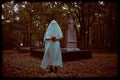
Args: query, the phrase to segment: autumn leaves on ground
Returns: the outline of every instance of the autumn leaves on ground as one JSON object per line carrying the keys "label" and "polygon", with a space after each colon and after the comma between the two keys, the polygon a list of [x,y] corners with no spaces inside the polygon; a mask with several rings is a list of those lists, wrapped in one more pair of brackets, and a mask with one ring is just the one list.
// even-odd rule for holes
{"label": "autumn leaves on ground", "polygon": [[[117,53],[100,52],[93,52],[92,54],[92,58],[90,59],[86,59],[73,61],[63,62],[63,68],[59,68],[58,72],[59,78],[77,78],[96,77],[116,77],[117,75],[117,64],[118,66],[117,57]],[[23,78],[34,78],[32,77],[40,78],[46,78],[46,77],[48,74],[48,72],[41,69],[40,67],[41,59],[39,58],[34,57],[29,54],[31,53],[19,53],[16,51],[11,50],[7,51],[3,51],[2,56],[2,76],[5,77],[10,78],[8,77]]]}

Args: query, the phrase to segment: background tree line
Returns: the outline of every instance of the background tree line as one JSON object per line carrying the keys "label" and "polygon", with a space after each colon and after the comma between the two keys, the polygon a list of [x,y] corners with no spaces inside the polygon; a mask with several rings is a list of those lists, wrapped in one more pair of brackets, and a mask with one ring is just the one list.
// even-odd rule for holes
{"label": "background tree line", "polygon": [[[82,49],[102,49],[113,50],[117,50],[117,45],[118,33],[117,29],[118,25],[118,6],[116,2],[105,2],[101,1],[93,2],[81,2],[83,1],[75,2],[55,2],[57,1],[51,2],[30,2],[24,1],[26,2],[18,2],[10,1],[2,3],[2,16],[1,14],[2,22],[2,41],[3,49],[11,49],[14,47],[19,47],[21,42],[25,46],[30,46],[34,47],[38,40],[41,48],[44,47],[43,37],[47,27],[48,27],[49,24],[51,19],[53,19],[53,15],[60,26],[63,32],[64,36],[66,35],[67,23],[67,15],[70,13],[72,15],[74,22],[74,27],[76,28],[77,32],[78,43],[78,47]],[[61,45],[63,48],[64,46],[64,38]]]}

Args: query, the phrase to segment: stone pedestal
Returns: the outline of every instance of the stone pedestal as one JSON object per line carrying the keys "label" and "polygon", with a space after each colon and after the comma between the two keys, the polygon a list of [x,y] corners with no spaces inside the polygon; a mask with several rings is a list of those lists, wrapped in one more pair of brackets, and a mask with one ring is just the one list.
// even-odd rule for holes
{"label": "stone pedestal", "polygon": [[67,32],[67,48],[76,48],[77,46],[77,39],[76,41],[77,37],[76,34],[76,30],[74,29],[68,29]]}
{"label": "stone pedestal", "polygon": [[77,40],[76,29],[74,27],[72,16],[70,15],[68,19],[68,26],[66,39],[67,43],[66,45],[67,45],[65,49],[64,47],[64,50],[71,51],[77,51],[81,49],[77,48]]}
{"label": "stone pedestal", "polygon": [[77,48],[77,41],[76,30],[74,29],[68,29],[67,32],[67,49],[66,47],[67,51],[77,51],[81,49]]}

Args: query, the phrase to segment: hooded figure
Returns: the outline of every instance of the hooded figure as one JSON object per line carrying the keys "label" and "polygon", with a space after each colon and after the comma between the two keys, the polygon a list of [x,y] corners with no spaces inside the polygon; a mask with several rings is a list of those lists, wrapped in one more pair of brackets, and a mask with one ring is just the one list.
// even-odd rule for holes
{"label": "hooded figure", "polygon": [[62,67],[62,58],[61,54],[60,41],[59,40],[63,38],[63,35],[61,30],[58,24],[55,20],[52,20],[49,25],[44,36],[45,46],[45,51],[41,64],[41,68],[46,69],[49,65],[50,67],[50,69],[53,73],[54,71],[54,67],[56,69],[57,66]]}

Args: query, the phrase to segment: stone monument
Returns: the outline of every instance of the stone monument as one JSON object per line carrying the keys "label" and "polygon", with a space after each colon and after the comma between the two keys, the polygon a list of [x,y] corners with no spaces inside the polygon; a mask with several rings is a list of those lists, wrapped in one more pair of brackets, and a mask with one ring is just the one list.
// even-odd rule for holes
{"label": "stone monument", "polygon": [[66,37],[66,48],[64,48],[64,50],[71,51],[79,51],[81,49],[77,48],[77,40],[76,29],[74,27],[73,19],[71,15],[69,15],[68,17],[68,21],[67,24],[68,22],[68,27]]}

